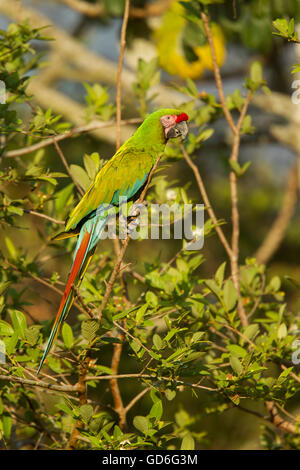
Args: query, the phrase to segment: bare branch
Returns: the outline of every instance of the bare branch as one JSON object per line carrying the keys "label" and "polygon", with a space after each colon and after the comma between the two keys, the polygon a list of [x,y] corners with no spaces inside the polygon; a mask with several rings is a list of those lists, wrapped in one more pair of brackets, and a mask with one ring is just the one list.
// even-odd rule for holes
{"label": "bare branch", "polygon": [[215,225],[215,229],[218,235],[220,240],[224,247],[229,257],[233,254],[231,253],[231,249],[222,229],[219,224],[207,194],[203,181],[198,168],[193,162],[184,148],[183,144],[180,144],[181,151],[187,163],[192,170],[194,174],[196,181],[204,203],[207,209],[209,215]]}
{"label": "bare branch", "polygon": [[71,171],[67,161],[57,141],[54,140],[53,142],[58,153],[62,162],[65,167],[67,172],[72,180],[78,191],[81,196],[85,195],[83,190],[74,178]]}
{"label": "bare branch", "polygon": [[202,11],[201,16],[204,26],[205,31],[210,48],[212,58],[213,68],[216,84],[220,100],[225,117],[234,135],[237,133],[236,125],[235,125],[231,114],[227,106],[220,71],[217,61],[215,48],[213,38],[209,24],[209,17]]}
{"label": "bare branch", "polygon": [[77,386],[69,385],[58,385],[41,381],[37,380],[24,379],[24,378],[14,376],[10,375],[0,375],[0,380],[14,382],[30,386],[38,387],[47,389],[49,390],[65,392],[77,392]]}
{"label": "bare branch", "polygon": [[118,64],[117,80],[116,103],[117,107],[116,111],[117,125],[117,135],[116,146],[117,150],[120,146],[121,134],[121,76],[125,50],[126,44],[126,34],[129,14],[130,4],[130,0],[126,0],[123,20],[121,33],[120,46],[120,52]]}
{"label": "bare branch", "polygon": [[287,180],[281,208],[275,220],[271,226],[261,245],[254,255],[258,263],[265,264],[270,260],[279,247],[283,240],[294,212],[298,196],[298,177],[297,164],[290,169],[290,171]]}
{"label": "bare branch", "polygon": [[45,219],[57,224],[61,224],[64,225],[65,223],[64,221],[58,220],[51,217],[45,214],[37,212],[33,210],[27,209],[23,209],[24,212],[38,217],[41,218]]}
{"label": "bare branch", "polygon": [[[98,121],[93,121],[86,125],[76,127],[64,133],[51,137],[47,138],[29,146],[18,149],[8,151],[4,153],[4,157],[9,158],[19,157],[20,156],[31,153],[47,146],[51,145],[55,142],[59,142],[66,139],[79,135],[86,132],[88,133],[93,131],[97,129],[103,129],[116,126],[116,121],[112,120],[106,122]],[[142,122],[142,118],[131,118],[133,119],[122,120],[121,123],[122,126],[130,124],[138,124]]]}

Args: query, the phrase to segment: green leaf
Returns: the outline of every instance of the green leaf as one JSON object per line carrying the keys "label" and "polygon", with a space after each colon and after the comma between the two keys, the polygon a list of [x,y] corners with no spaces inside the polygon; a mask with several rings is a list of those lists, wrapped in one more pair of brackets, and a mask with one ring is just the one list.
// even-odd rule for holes
{"label": "green leaf", "polygon": [[133,420],[133,424],[135,428],[142,432],[144,434],[146,434],[148,430],[148,421],[146,417],[142,416],[135,416]]}
{"label": "green leaf", "polygon": [[83,404],[85,405],[80,406],[80,414],[82,418],[85,422],[90,422],[88,421],[92,418],[94,411],[92,406],[88,404]]}
{"label": "green leaf", "polygon": [[11,205],[7,207],[7,211],[10,213],[15,214],[21,216],[23,215],[23,209],[21,207],[13,206],[15,205]]}
{"label": "green leaf", "polygon": [[88,176],[88,175],[83,168],[77,165],[72,164],[71,166],[70,164],[70,170],[72,175],[74,179],[80,186],[84,191],[87,191],[90,185],[90,180]]}
{"label": "green leaf", "polygon": [[229,344],[228,346],[227,344],[227,349],[234,355],[238,357],[242,357],[242,358],[246,356],[247,355],[247,351],[245,349],[238,345],[234,344]]}
{"label": "green leaf", "polygon": [[142,305],[138,310],[136,314],[136,322],[139,323],[141,321],[145,314],[147,310],[148,306],[147,302],[146,304]]}
{"label": "green leaf", "polygon": [[99,323],[95,320],[88,320],[83,322],[82,321],[81,330],[82,336],[89,342],[91,342],[96,336],[97,331],[99,327]]}
{"label": "green leaf", "polygon": [[231,356],[230,359],[230,364],[234,372],[238,375],[240,375],[242,372],[242,365],[238,358],[235,356]]}
{"label": "green leaf", "polygon": [[55,197],[55,209],[58,214],[60,214],[63,210],[67,204],[71,196],[73,191],[74,185],[75,184],[71,183],[61,190],[56,192]]}
{"label": "green leaf", "polygon": [[4,438],[8,440],[10,439],[12,427],[12,419],[10,415],[6,414],[5,413],[2,417],[2,421]]}
{"label": "green leaf", "polygon": [[253,82],[260,83],[261,83],[263,79],[262,72],[262,67],[260,62],[256,61],[254,61],[251,65],[250,73],[250,77]]}
{"label": "green leaf", "polygon": [[287,335],[287,328],[285,324],[283,322],[279,327],[277,333],[277,335],[278,339],[282,339],[286,337]]}
{"label": "green leaf", "polygon": [[163,340],[162,340],[158,334],[154,334],[153,337],[153,343],[156,348],[157,350],[158,348],[158,350],[163,348],[164,344]]}
{"label": "green leaf", "polygon": [[223,298],[226,309],[229,311],[233,310],[235,308],[238,301],[238,295],[233,282],[229,279],[225,281],[224,287]]}
{"label": "green leaf", "polygon": [[211,279],[208,279],[204,281],[208,288],[209,288],[219,299],[221,295],[221,291],[218,285],[215,281]]}
{"label": "green leaf", "polygon": [[286,19],[279,18],[272,22],[273,25],[284,37],[287,36],[288,32],[288,24]]}
{"label": "green leaf", "polygon": [[167,400],[172,401],[174,399],[176,395],[176,391],[175,390],[167,389],[165,391],[165,395],[167,399]]}
{"label": "green leaf", "polygon": [[14,330],[12,326],[10,324],[3,320],[0,320],[0,335],[3,336],[12,336],[14,332]]}
{"label": "green leaf", "polygon": [[221,287],[224,279],[224,274],[226,266],[226,262],[225,262],[221,264],[216,272],[215,277],[215,279],[219,286]]}
{"label": "green leaf", "polygon": [[12,354],[15,350],[16,346],[18,342],[19,336],[19,332],[16,330],[6,345],[6,351],[8,355]]}
{"label": "green leaf", "polygon": [[256,336],[259,331],[259,326],[257,324],[254,324],[247,326],[244,332],[244,335],[250,340],[251,340]]}
{"label": "green leaf", "polygon": [[145,298],[146,302],[152,307],[156,307],[158,304],[158,299],[156,295],[151,291],[147,291]]}
{"label": "green leaf", "polygon": [[187,434],[183,439],[181,445],[181,450],[194,450],[195,448],[195,442],[193,437],[189,434]]}
{"label": "green leaf", "polygon": [[150,417],[154,417],[158,420],[160,420],[162,416],[163,410],[162,402],[163,401],[159,400],[155,402],[152,407],[149,414]]}
{"label": "green leaf", "polygon": [[65,346],[69,349],[72,347],[74,340],[72,329],[67,323],[64,323],[62,329],[62,335]]}
{"label": "green leaf", "polygon": [[32,346],[34,346],[37,342],[39,337],[39,333],[40,327],[36,325],[34,325],[27,328],[26,328],[24,332],[26,341]]}
{"label": "green leaf", "polygon": [[22,339],[25,339],[25,330],[27,326],[26,318],[24,314],[18,310],[13,310],[9,312],[11,317],[12,321],[15,331],[19,334]]}
{"label": "green leaf", "polygon": [[9,252],[9,254],[12,259],[17,260],[19,256],[18,250],[15,247],[12,241],[9,237],[5,237],[5,243],[7,248]]}
{"label": "green leaf", "polygon": [[98,167],[99,168],[95,162],[95,161],[90,155],[86,154],[85,154],[83,158],[86,171],[91,181],[93,181],[98,171]]}

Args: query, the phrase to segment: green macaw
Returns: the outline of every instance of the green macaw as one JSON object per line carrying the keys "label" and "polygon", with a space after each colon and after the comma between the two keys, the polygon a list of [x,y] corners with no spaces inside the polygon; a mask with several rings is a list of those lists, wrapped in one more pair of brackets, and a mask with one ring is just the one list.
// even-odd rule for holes
{"label": "green macaw", "polygon": [[79,286],[106,225],[108,217],[108,206],[119,206],[119,198],[130,200],[134,198],[146,184],[148,176],[158,157],[164,150],[168,139],[179,137],[185,138],[188,132],[187,120],[189,116],[176,109],[161,109],[148,116],[131,138],[126,141],[100,171],[86,193],[71,213],[66,223],[65,231],[54,239],[62,239],[74,236],[79,236],[76,246],[71,269],[66,286],[55,321],[37,372],[38,374],[59,332],[60,327],[65,319],[71,307],[74,297],[73,285]]}

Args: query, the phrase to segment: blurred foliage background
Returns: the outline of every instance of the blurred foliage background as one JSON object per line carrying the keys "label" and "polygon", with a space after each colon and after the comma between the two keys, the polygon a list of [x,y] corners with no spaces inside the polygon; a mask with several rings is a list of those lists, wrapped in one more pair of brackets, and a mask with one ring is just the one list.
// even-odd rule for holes
{"label": "blurred foliage background", "polygon": [[[253,318],[259,321],[263,311],[274,312],[265,323],[268,338],[272,335],[267,322],[290,325],[292,331],[287,350],[282,345],[282,358],[288,358],[299,320],[300,230],[298,197],[300,140],[299,135],[300,110],[291,100],[297,89],[298,69],[292,67],[300,61],[300,48],[296,34],[300,29],[300,4],[298,0],[154,1],[135,0],[131,2],[124,64],[122,74],[122,141],[129,137],[146,114],[160,107],[178,105],[192,117],[191,135],[187,149],[200,171],[217,217],[226,223],[221,227],[229,240],[231,233],[231,203],[228,179],[230,168],[228,161],[232,144],[232,135],[220,109],[210,50],[203,26],[198,20],[201,9],[209,7],[211,30],[228,106],[236,118],[243,104],[241,92],[246,76],[255,81],[255,70],[250,64],[259,63],[258,72],[261,91],[252,98],[244,126],[239,155],[240,166],[251,163],[239,180],[240,242],[240,261],[249,267],[256,256],[258,263],[254,276],[263,277],[262,291],[269,285],[264,307]],[[1,248],[3,264],[2,279],[2,320],[9,323],[22,322],[15,310],[26,314],[28,334],[31,325],[42,324],[45,339],[61,295],[35,278],[46,279],[48,284],[61,290],[69,270],[74,241],[51,243],[51,238],[61,229],[60,224],[37,216],[36,212],[63,221],[78,198],[78,186],[86,190],[96,171],[115,152],[116,126],[104,127],[96,125],[115,119],[116,81],[124,0],[83,1],[77,0],[0,0],[0,7],[0,78],[6,85],[8,100],[0,109],[1,137]],[[145,437],[134,445],[139,448],[149,445],[178,448],[233,449],[266,448],[299,448],[299,437],[282,437],[282,431],[264,425],[257,416],[215,401],[204,390],[193,394],[185,388],[173,398],[170,386],[163,415],[165,423],[174,422],[170,437],[146,444],[143,419],[132,421],[134,417],[144,417],[152,408],[152,417],[160,420],[159,397],[146,395],[129,412],[129,432],[139,432]],[[170,260],[182,248],[181,240],[131,241],[126,256],[133,270],[150,279],[147,290],[128,275],[129,297],[141,307],[147,291],[155,290],[154,270]],[[170,147],[167,164],[157,176],[149,199],[162,202],[170,199],[203,202],[191,170],[177,150]],[[26,396],[10,401],[10,407],[23,419],[23,427],[4,409],[2,432],[9,448],[38,448],[32,420],[42,402],[51,415],[51,395],[44,392]],[[113,242],[105,241],[100,247],[83,291],[84,302],[99,302],[114,261]],[[226,252],[211,227],[206,227],[207,235],[195,273],[198,281],[214,277],[217,270],[226,260]],[[78,416],[61,403],[62,420],[45,423],[43,414],[39,416],[45,438],[52,425],[67,429]],[[80,129],[74,135],[61,141],[59,145],[70,166],[72,181],[54,145],[38,145],[75,127]],[[286,384],[283,407],[291,397],[285,411],[299,418],[299,391],[293,390],[294,384]],[[93,399],[98,398],[109,414],[113,407],[109,384],[102,382]],[[261,391],[256,383],[255,412],[265,414],[264,399],[275,399],[270,390]],[[136,372],[135,357],[125,351],[121,360],[119,373]],[[101,365],[110,367],[113,344],[101,346]],[[132,397],[132,380],[122,382],[122,399],[128,403]],[[119,435],[116,425],[111,448],[133,437]],[[283,305],[287,305],[287,320],[283,323],[276,316]],[[161,319],[153,329],[162,338],[165,334],[165,327]],[[83,436],[95,447],[95,430]],[[52,360],[52,370],[60,376],[64,369]],[[116,313],[121,295],[119,289],[111,309]],[[172,296],[169,292],[164,300],[167,306],[172,305]],[[67,322],[75,325],[74,306]],[[148,297],[148,304],[154,308],[159,300]],[[37,355],[29,359],[29,366],[37,363],[40,346]],[[14,365],[22,367],[21,349]],[[233,359],[233,371],[239,375],[239,367]],[[199,325],[186,323],[196,333]],[[65,347],[71,339],[65,330]],[[200,329],[205,331],[205,321],[200,319]],[[283,326],[278,341],[286,337]],[[108,449],[109,437],[102,435]],[[208,127],[213,129],[213,133],[203,134]],[[180,273],[186,268],[177,264]],[[48,445],[60,448],[55,441]],[[268,264],[267,272],[260,266]],[[65,446],[70,432],[66,431]],[[107,434],[114,428],[107,426]]]}

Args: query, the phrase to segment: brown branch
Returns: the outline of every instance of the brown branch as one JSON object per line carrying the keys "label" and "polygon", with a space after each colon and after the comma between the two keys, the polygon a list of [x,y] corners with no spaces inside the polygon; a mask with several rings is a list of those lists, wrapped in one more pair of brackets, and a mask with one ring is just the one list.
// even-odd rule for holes
{"label": "brown branch", "polygon": [[67,392],[77,392],[78,389],[76,385],[75,386],[71,385],[58,385],[45,382],[37,380],[24,379],[24,378],[8,375],[0,375],[0,380],[8,381],[13,382],[19,383],[25,385],[31,386],[38,387],[54,391]]}
{"label": "brown branch", "polygon": [[[97,129],[107,128],[116,126],[116,121],[112,120],[105,122],[97,121],[93,121],[86,125],[75,127],[69,131],[55,136],[44,139],[36,143],[29,146],[18,149],[10,150],[4,153],[3,157],[9,158],[13,158],[28,154],[50,145],[54,144],[54,141],[59,142],[66,139],[86,132],[90,132]],[[142,122],[142,118],[131,118],[133,119],[122,120],[120,125],[134,124],[138,124]]]}
{"label": "brown branch", "polygon": [[[238,307],[238,311],[242,325],[244,326],[248,325],[248,320],[244,309],[240,292],[239,265],[239,237],[240,233],[239,222],[238,197],[237,176],[233,169],[230,173],[230,186],[232,210],[232,233],[231,248],[232,252],[230,256],[232,280],[239,296]],[[241,135],[241,128],[253,93],[249,92],[246,98],[240,114],[240,116],[236,126],[236,132],[234,135],[232,150],[230,158],[230,161],[237,163],[238,159]]]}
{"label": "brown branch", "polygon": [[271,226],[261,245],[256,252],[254,256],[259,264],[266,264],[278,249],[283,240],[291,219],[294,213],[298,195],[298,166],[294,165],[291,169],[288,176],[281,208],[275,220]]}
{"label": "brown branch", "polygon": [[[80,366],[79,372],[79,376],[78,381],[76,385],[76,389],[78,390],[79,405],[81,406],[87,404],[87,390],[86,379],[87,373],[91,359],[90,355],[88,351],[83,361]],[[75,450],[77,442],[80,435],[80,431],[84,426],[83,421],[78,419],[75,424],[73,429],[67,446],[67,450]]]}
{"label": "brown branch", "polygon": [[168,377],[163,376],[158,378],[154,375],[146,374],[142,374],[136,373],[138,374],[126,374],[112,375],[96,376],[92,376],[86,377],[86,381],[101,380],[109,380],[113,377],[119,379],[129,379],[134,378],[163,380],[168,382],[172,381],[176,382],[176,386],[187,386],[203,390],[214,392],[220,392],[219,389],[186,382]]}
{"label": "brown branch", "polygon": [[138,339],[132,335],[128,331],[115,321],[113,321],[113,324],[118,328],[126,335],[128,336],[136,342],[140,346],[147,351],[147,353],[151,356],[150,350]]}
{"label": "brown branch", "polygon": [[81,196],[85,195],[83,190],[74,178],[71,171],[67,161],[57,141],[55,139],[53,142],[56,149],[59,155],[61,160],[65,167],[69,175],[77,189]]}
{"label": "brown branch", "polygon": [[[122,70],[126,44],[126,36],[130,6],[130,0],[126,0],[121,31],[120,44],[120,51],[118,63],[116,91],[116,119],[117,123],[116,144],[116,150],[119,149],[121,142],[121,128],[122,106]],[[121,430],[124,430],[126,426],[126,413],[117,379],[111,377],[110,384],[114,405],[114,409],[119,418],[119,426]],[[114,345],[113,355],[112,359],[111,368],[115,375],[117,374],[119,369],[119,365],[122,353],[124,337],[122,333],[117,336],[121,342]],[[122,262],[122,259],[118,270],[123,290],[123,297],[126,304],[128,304],[128,300],[126,296],[126,287],[123,275],[120,270]],[[114,242],[115,251],[118,259],[120,255],[121,250],[120,248],[119,239],[115,239]]]}
{"label": "brown branch", "polygon": [[[119,420],[119,426],[121,430],[124,430],[126,426],[126,412],[124,406],[123,401],[119,387],[117,378],[112,377],[110,380],[110,385],[114,402],[114,411],[118,414]],[[117,337],[123,342],[114,344],[113,358],[112,356],[111,368],[115,375],[117,375],[123,347],[124,334],[121,334]]]}
{"label": "brown branch", "polygon": [[[209,23],[209,17],[202,11],[201,16],[212,56],[213,69],[217,88],[224,115],[233,133],[233,142],[230,161],[234,162],[238,161],[241,133],[241,127],[248,108],[249,103],[252,96],[252,92],[249,92],[246,98],[237,124],[235,124],[226,102],[220,70],[217,61],[215,48],[212,34]],[[232,279],[238,294],[238,312],[242,325],[245,326],[249,323],[244,308],[240,292],[239,265],[238,261],[239,255],[239,221],[238,200],[237,177],[234,171],[230,171],[230,186],[232,210],[232,229],[231,252],[230,258]]]}
{"label": "brown branch", "polygon": [[102,16],[105,12],[105,10],[104,5],[97,4],[92,4],[82,0],[60,0],[60,2],[65,4],[71,8],[86,16],[91,17],[98,17]]}
{"label": "brown branch", "polygon": [[124,56],[126,44],[126,34],[129,14],[130,4],[130,0],[126,0],[124,13],[122,27],[121,31],[120,48],[120,52],[118,64],[117,79],[116,102],[117,132],[116,148],[118,149],[120,147],[121,135],[121,79]]}
{"label": "brown branch", "polygon": [[203,12],[201,12],[201,16],[207,38],[210,48],[212,58],[213,70],[216,84],[221,104],[225,117],[234,135],[237,133],[237,130],[231,114],[227,106],[220,71],[217,61],[216,53],[212,33],[209,24],[209,17]]}
{"label": "brown branch", "polygon": [[125,409],[126,413],[128,413],[128,412],[141,398],[151,390],[151,387],[147,387],[134,397],[128,404]]}
{"label": "brown branch", "polygon": [[270,419],[273,425],[278,428],[287,433],[298,434],[299,434],[299,430],[297,429],[295,425],[285,420],[281,417],[275,404],[273,401],[266,401],[265,404],[268,411],[270,415]]}
{"label": "brown branch", "polygon": [[203,181],[198,168],[193,162],[184,148],[183,144],[180,144],[181,151],[187,163],[192,170],[194,174],[196,181],[204,203],[207,209],[209,215],[215,225],[215,229],[218,235],[220,240],[224,247],[229,257],[233,254],[231,253],[231,249],[222,229],[218,224],[218,221],[216,217],[213,209],[207,194]]}
{"label": "brown branch", "polygon": [[[104,5],[94,4],[89,3],[83,0],[60,0],[60,2],[66,4],[71,8],[86,16],[91,17],[100,17],[104,15],[106,11]],[[130,8],[129,16],[135,18],[146,18],[150,16],[158,16],[162,14],[170,5],[173,0],[160,0],[153,4],[147,5],[143,8],[134,7]]]}
{"label": "brown branch", "polygon": [[57,224],[61,224],[64,225],[65,223],[64,221],[58,220],[51,217],[45,214],[37,212],[33,210],[27,209],[23,209],[24,212],[38,217],[41,218],[45,219]]}
{"label": "brown branch", "polygon": [[165,12],[169,7],[171,4],[173,0],[159,0],[155,3],[147,4],[144,8],[132,7],[130,10],[130,17],[139,18],[146,18],[152,16],[159,16]]}

